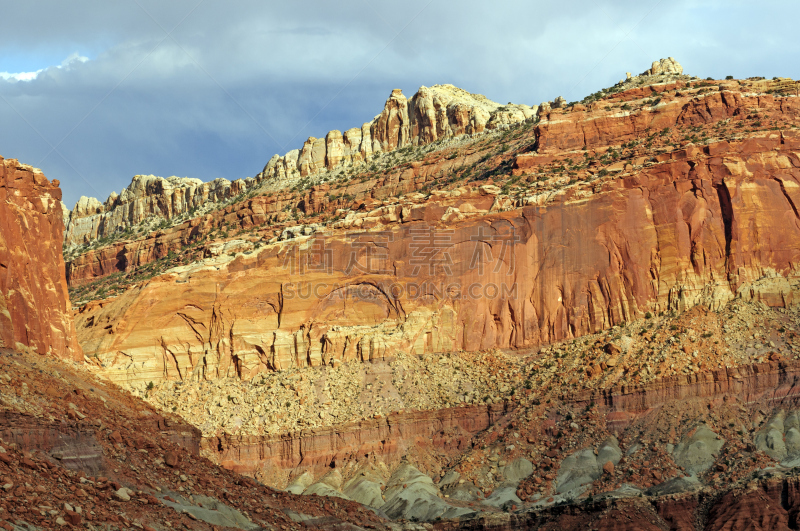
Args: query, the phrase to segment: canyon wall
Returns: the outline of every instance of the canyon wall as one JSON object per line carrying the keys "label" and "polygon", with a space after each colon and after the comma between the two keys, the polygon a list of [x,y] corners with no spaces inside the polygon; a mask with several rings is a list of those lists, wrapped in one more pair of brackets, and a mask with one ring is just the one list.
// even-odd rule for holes
{"label": "canyon wall", "polygon": [[63,224],[61,204],[61,192],[58,181],[51,182],[37,169],[21,164],[17,160],[0,158],[0,347],[15,349],[27,347],[39,353],[71,359],[81,359],[81,350],[77,342],[66,285],[64,261],[61,252],[63,237]]}
{"label": "canyon wall", "polygon": [[260,436],[224,434],[203,439],[201,447],[203,454],[226,468],[254,477],[267,484],[284,487],[288,476],[300,470],[308,470],[317,477],[332,467],[341,468],[349,463],[362,462],[365,458],[379,461],[391,467],[411,453],[424,461],[426,454],[453,456],[470,448],[473,435],[489,427],[507,412],[507,405],[500,404],[493,406],[480,406],[444,409],[436,411],[420,411],[393,413],[387,416],[358,422],[295,433],[286,433],[276,436]]}
{"label": "canyon wall", "polygon": [[[480,446],[490,426],[501,426],[520,419],[527,400],[508,401],[493,405],[450,408],[433,411],[396,412],[386,416],[352,423],[276,435],[257,436],[225,433],[202,439],[202,454],[227,468],[254,477],[269,485],[284,487],[287,478],[307,470],[317,478],[333,467],[342,468],[351,463],[363,464],[365,460],[380,461],[392,468],[401,458],[413,455],[417,463],[424,463],[434,455],[454,458]],[[765,411],[792,410],[800,403],[798,385],[800,362],[790,361],[719,369],[690,375],[660,379],[650,384],[588,391],[560,396],[558,400],[576,410],[585,410],[589,404],[598,404],[602,412],[602,423],[608,432],[620,435],[635,422],[657,414],[668,404],[698,402],[718,405],[724,402],[742,404]],[[524,431],[520,423],[517,429]]]}
{"label": "canyon wall", "polygon": [[[277,226],[294,224],[288,213],[294,208],[308,216],[319,214],[334,215],[337,209],[359,210],[357,216],[370,219],[355,222],[357,226],[369,227],[375,225],[377,218],[367,209],[377,205],[382,198],[390,198],[408,194],[443,176],[450,175],[481,160],[481,153],[459,154],[454,158],[445,152],[437,152],[430,155],[422,162],[415,161],[410,164],[394,168],[387,174],[363,181],[352,181],[335,191],[330,184],[321,184],[301,192],[286,190],[256,196],[177,224],[173,227],[117,241],[96,249],[90,249],[70,259],[67,264],[67,280],[72,288],[102,277],[120,272],[128,272],[167,256],[170,251],[177,253],[217,229],[223,228],[235,232],[239,230],[259,230],[269,234]],[[329,194],[335,194],[339,198],[333,199]]]}
{"label": "canyon wall", "polygon": [[666,90],[680,88],[681,83],[672,83],[631,90],[619,95],[619,99],[642,98],[652,95],[661,99],[656,105],[635,111],[616,108],[601,109],[602,105],[598,103],[589,106],[575,105],[569,114],[558,108],[540,116],[540,122],[537,128],[537,153],[541,155],[563,151],[588,149],[620,144],[658,134],[666,128],[707,124],[760,112],[796,117],[800,112],[800,100],[796,98],[776,98],[770,95],[748,96],[740,92],[720,90],[715,86],[712,93],[688,98],[673,94],[659,95]]}
{"label": "canyon wall", "polygon": [[[795,207],[800,199],[800,137],[777,133],[747,140],[676,151],[669,159],[622,178],[611,178],[595,184],[591,193],[564,188],[547,203],[489,214],[499,188],[487,187],[434,195],[424,204],[382,207],[378,233],[354,227],[268,245],[256,253],[225,256],[179,268],[131,289],[115,299],[87,304],[77,316],[78,333],[87,354],[99,357],[109,378],[135,386],[167,379],[238,377],[248,379],[261,372],[350,361],[391,358],[398,349],[418,353],[529,347],[588,334],[643,316],[648,311],[682,310],[701,303],[717,308],[739,294],[777,306],[793,304],[800,249],[800,222]],[[484,212],[464,219],[454,213]]]}
{"label": "canyon wall", "polygon": [[[450,152],[402,165],[365,182],[350,181],[336,190],[330,184],[322,184],[303,192],[284,190],[251,198],[185,222],[173,228],[115,242],[70,258],[66,268],[70,286],[79,285],[100,277],[119,272],[126,272],[164,257],[171,251],[177,252],[211,230],[226,224],[234,230],[268,226],[286,220],[286,208],[296,208],[308,215],[323,212],[332,215],[338,209],[358,208],[358,204],[346,199],[353,196],[379,199],[401,196],[470,167],[482,160],[480,149],[470,148],[455,152],[455,159]],[[739,120],[752,113],[762,112],[788,117],[797,116],[800,110],[797,99],[777,98],[768,95],[748,96],[728,90],[718,91],[717,85],[705,90],[713,93],[694,96],[687,92],[686,82],[678,81],[639,87],[612,95],[609,101],[628,101],[655,96],[660,98],[659,104],[625,112],[597,103],[587,106],[578,104],[568,109],[549,109],[540,113],[541,121],[534,130],[537,150],[516,155],[513,173],[517,177],[550,169],[541,167],[563,155],[563,150],[600,150],[649,135],[661,139],[663,130],[687,125],[710,124],[730,118]],[[171,212],[185,212],[190,206],[196,207],[199,202],[142,193],[137,201],[152,205],[164,204],[173,205]],[[74,219],[86,219],[91,226],[118,212],[112,211],[83,218],[73,214]],[[675,156],[689,157],[692,149],[679,154],[663,153],[651,159],[663,162]],[[548,201],[549,194],[539,194],[524,201],[517,200],[518,205]],[[95,234],[94,229],[81,229],[73,222],[78,232],[70,233],[66,239],[74,242],[77,234]],[[637,170],[620,163],[611,167],[612,172],[631,172]],[[640,166],[652,157],[644,156],[636,159]],[[136,214],[130,223],[147,216]],[[158,212],[171,211],[166,207],[158,207]],[[680,96],[675,95],[675,89],[682,91]],[[140,209],[136,212],[152,212]]]}

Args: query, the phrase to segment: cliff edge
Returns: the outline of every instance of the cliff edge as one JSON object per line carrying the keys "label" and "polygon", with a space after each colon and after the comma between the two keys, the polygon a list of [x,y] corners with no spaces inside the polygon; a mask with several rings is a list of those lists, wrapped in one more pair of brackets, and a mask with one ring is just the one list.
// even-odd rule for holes
{"label": "cliff edge", "polygon": [[68,297],[64,262],[61,250],[64,226],[61,205],[61,191],[56,180],[50,182],[39,170],[10,159],[0,158],[0,347],[16,349],[29,348],[41,354],[47,354],[70,359],[79,359],[82,351],[78,345]]}

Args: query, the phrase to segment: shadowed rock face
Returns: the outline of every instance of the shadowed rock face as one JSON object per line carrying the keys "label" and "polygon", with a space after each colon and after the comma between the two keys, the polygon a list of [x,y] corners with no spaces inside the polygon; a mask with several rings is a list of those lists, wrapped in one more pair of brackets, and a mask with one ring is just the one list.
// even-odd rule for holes
{"label": "shadowed rock face", "polygon": [[686,530],[702,528],[717,531],[737,529],[750,529],[760,531],[780,529],[791,529],[797,526],[800,507],[800,490],[797,478],[786,480],[767,480],[753,483],[746,489],[733,490],[719,497],[707,499],[695,494],[646,499],[638,498],[590,503],[569,507],[555,507],[547,510],[517,514],[494,514],[434,524],[434,528],[438,531],[461,529],[499,531],[503,530],[532,529],[542,530],[587,529],[630,531],[671,529]]}
{"label": "shadowed rock face", "polygon": [[0,416],[2,427],[0,431],[0,438],[7,443],[15,443],[25,450],[35,449],[48,454],[63,467],[74,470],[82,470],[88,473],[98,474],[103,466],[104,452],[96,437],[94,430],[90,428],[69,423],[58,424],[41,421],[26,415],[4,412]]}
{"label": "shadowed rock face", "polygon": [[200,432],[177,417],[158,415],[145,403],[107,382],[96,380],[79,367],[55,358],[0,349],[0,396],[4,407],[0,415],[0,508],[0,528],[29,529],[52,529],[60,527],[56,519],[62,517],[74,527],[88,523],[99,528],[146,529],[160,528],[165,521],[187,529],[209,530],[220,527],[247,530],[279,525],[289,528],[292,522],[288,513],[308,519],[326,517],[331,524],[351,523],[350,530],[367,523],[378,529],[385,529],[379,516],[360,512],[360,505],[342,500],[336,508],[325,509],[314,499],[277,492],[252,480],[216,466],[199,456]]}
{"label": "shadowed rock face", "polygon": [[41,354],[48,354],[70,359],[80,359],[81,351],[76,339],[67,292],[64,261],[61,253],[63,226],[60,189],[57,181],[49,182],[40,171],[21,164],[17,160],[0,158],[0,347],[11,348],[28,347]]}

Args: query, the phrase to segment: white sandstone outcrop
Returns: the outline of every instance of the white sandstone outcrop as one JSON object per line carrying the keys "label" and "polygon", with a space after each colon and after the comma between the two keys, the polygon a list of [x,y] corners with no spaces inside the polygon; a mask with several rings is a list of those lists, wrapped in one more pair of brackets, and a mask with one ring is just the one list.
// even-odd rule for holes
{"label": "white sandstone outcrop", "polygon": [[64,244],[69,248],[128,229],[154,217],[169,219],[200,207],[207,203],[223,201],[235,196],[253,187],[257,182],[251,178],[231,182],[226,179],[219,179],[206,183],[198,179],[173,177],[165,178],[149,175],[137,175],[121,194],[112,193],[104,204],[94,198],[81,197],[73,209],[65,219],[65,231]]}
{"label": "white sandstone outcrop", "polygon": [[665,59],[661,59],[653,62],[651,68],[642,73],[641,75],[658,75],[662,74],[677,75],[683,74],[683,68],[678,61],[671,57]]}
{"label": "white sandstone outcrop", "polygon": [[305,142],[301,150],[292,150],[282,157],[274,154],[257,178],[282,180],[310,176],[371,160],[375,155],[413,146],[421,146],[444,139],[465,135],[473,135],[489,130],[503,129],[536,117],[536,109],[528,106],[515,104],[501,105],[479,94],[473,94],[452,85],[435,85],[431,87],[422,86],[411,99],[407,99],[400,89],[394,89],[380,114],[360,128],[349,129],[343,133],[337,130],[330,131],[324,139],[310,138]]}

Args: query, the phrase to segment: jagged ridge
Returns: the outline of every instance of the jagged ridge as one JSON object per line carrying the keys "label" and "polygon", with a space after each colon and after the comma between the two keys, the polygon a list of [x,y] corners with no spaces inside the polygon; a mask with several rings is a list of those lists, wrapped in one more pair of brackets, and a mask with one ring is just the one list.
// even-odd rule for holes
{"label": "jagged ridge", "polygon": [[291,150],[283,156],[274,155],[260,173],[258,178],[287,179],[305,177],[349,165],[371,160],[375,155],[411,146],[418,146],[461,135],[472,135],[488,130],[499,129],[536,117],[536,109],[523,105],[510,104],[503,106],[478,94],[473,94],[448,84],[429,87],[422,86],[409,101],[399,89],[394,89],[381,114],[358,128],[351,128],[343,133],[334,129],[323,138],[310,137],[300,150]]}
{"label": "jagged ridge", "polygon": [[279,188],[286,186],[286,182],[368,162],[380,154],[411,146],[419,146],[450,138],[506,128],[511,125],[535,118],[537,111],[526,105],[509,104],[504,106],[478,94],[473,94],[451,85],[435,85],[429,88],[424,86],[408,101],[399,89],[393,90],[381,113],[360,128],[349,129],[343,134],[337,130],[331,131],[323,138],[310,137],[301,148],[290,151],[282,157],[274,155],[257,177],[233,180],[219,179],[204,184],[200,179],[172,177],[166,178],[138,174],[121,194],[112,193],[104,204],[95,198],[81,197],[71,212],[65,212],[65,246],[67,250],[135,228],[147,220],[169,220],[203,207],[207,209],[253,190],[266,180],[276,181]]}
{"label": "jagged ridge", "polygon": [[71,212],[65,214],[65,223],[64,244],[67,249],[134,228],[148,219],[159,218],[168,220],[202,207],[227,200],[253,188],[256,182],[253,178],[239,179],[232,182],[222,178],[206,183],[196,178],[182,178],[173,176],[166,178],[150,175],[136,175],[129,186],[119,194],[113,191],[104,204],[92,197],[82,196]]}

